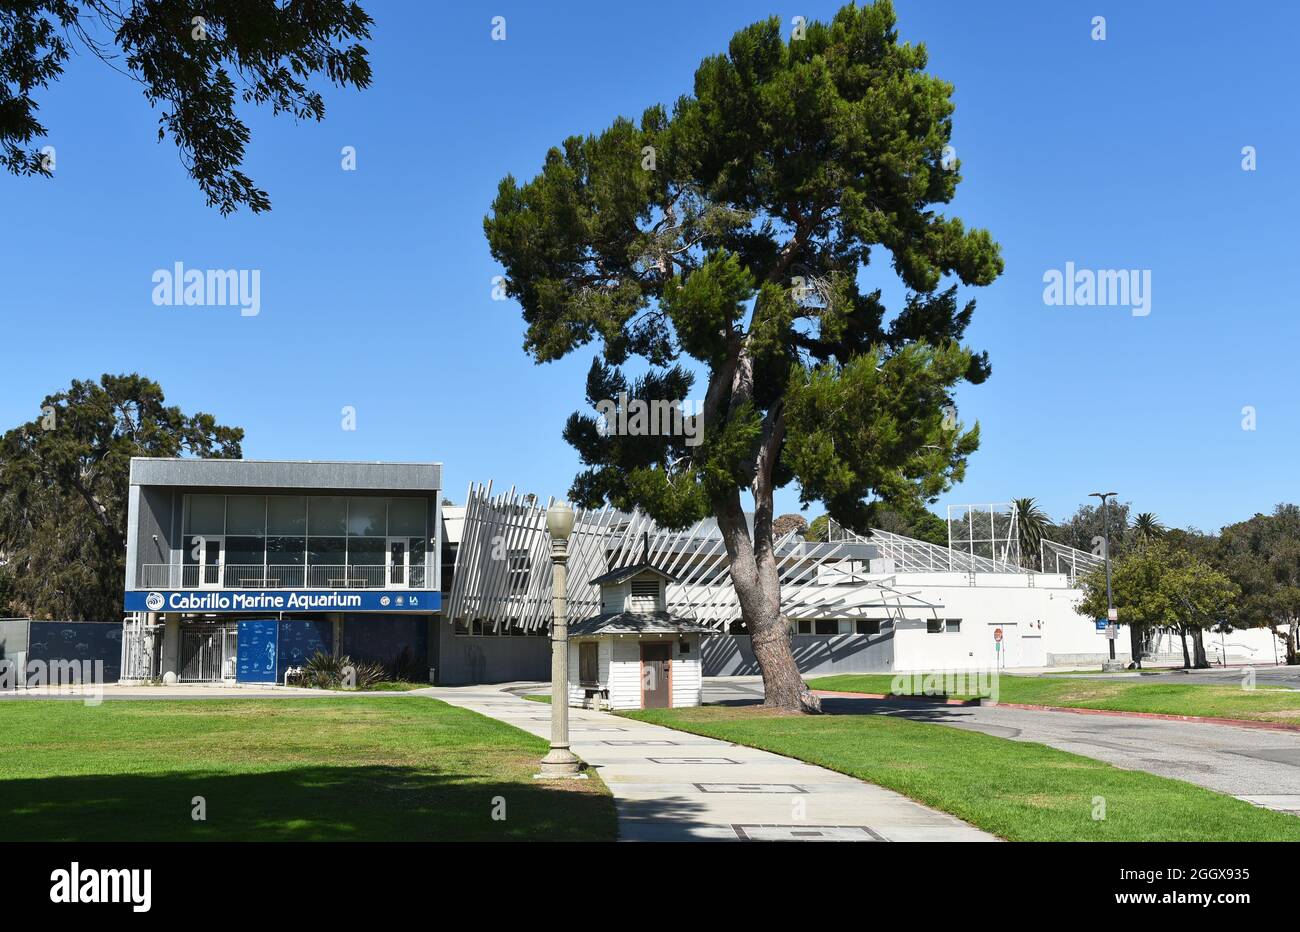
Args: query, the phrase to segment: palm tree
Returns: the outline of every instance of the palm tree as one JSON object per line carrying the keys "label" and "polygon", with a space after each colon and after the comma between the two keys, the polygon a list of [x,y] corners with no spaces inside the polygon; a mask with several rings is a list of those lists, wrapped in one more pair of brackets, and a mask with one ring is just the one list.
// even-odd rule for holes
{"label": "palm tree", "polygon": [[1149,512],[1144,512],[1137,515],[1132,524],[1130,530],[1139,547],[1143,548],[1150,543],[1162,537],[1166,529],[1160,522],[1157,516]]}
{"label": "palm tree", "polygon": [[1051,519],[1037,504],[1034,497],[1012,499],[1012,511],[1016,520],[1021,566],[1032,569],[1037,560],[1042,540],[1047,536],[1047,530],[1054,525]]}

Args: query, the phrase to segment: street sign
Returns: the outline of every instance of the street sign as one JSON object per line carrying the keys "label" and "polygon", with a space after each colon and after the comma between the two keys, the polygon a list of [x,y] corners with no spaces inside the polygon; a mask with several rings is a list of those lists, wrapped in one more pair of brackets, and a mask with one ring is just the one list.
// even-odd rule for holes
{"label": "street sign", "polygon": [[1112,607],[1108,609],[1108,620],[1113,623],[1117,621],[1117,609]]}
{"label": "street sign", "polygon": [[1106,627],[1106,637],[1109,639],[1114,640],[1118,638],[1118,633],[1119,629],[1118,625],[1111,624]]}
{"label": "street sign", "polygon": [[1108,621],[1105,619],[1095,619],[1095,625],[1096,631],[1101,632],[1105,631],[1108,626]]}
{"label": "street sign", "polygon": [[994,637],[995,643],[1000,643],[1003,638],[1003,630],[1000,626],[994,629]]}

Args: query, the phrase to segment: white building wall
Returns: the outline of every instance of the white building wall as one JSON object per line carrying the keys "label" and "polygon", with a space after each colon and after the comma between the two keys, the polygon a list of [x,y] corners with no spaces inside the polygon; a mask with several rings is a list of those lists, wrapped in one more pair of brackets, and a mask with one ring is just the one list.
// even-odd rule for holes
{"label": "white building wall", "polygon": [[640,656],[639,643],[635,637],[620,637],[614,636],[611,644],[612,652],[608,683],[611,708],[619,710],[641,708]]}
{"label": "white building wall", "polygon": [[682,653],[682,639],[677,640],[674,644],[672,663],[672,688],[671,701],[673,707],[697,706],[701,704],[702,692],[701,635],[687,635],[685,641],[688,647],[686,654]]}

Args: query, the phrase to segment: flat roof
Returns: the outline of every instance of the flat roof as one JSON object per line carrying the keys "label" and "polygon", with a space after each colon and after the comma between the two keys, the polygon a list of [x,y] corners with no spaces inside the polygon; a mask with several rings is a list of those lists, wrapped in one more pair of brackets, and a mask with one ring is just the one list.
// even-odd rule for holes
{"label": "flat roof", "polygon": [[441,462],[413,463],[338,461],[313,461],[133,457],[130,462],[130,485],[204,488],[400,491],[439,492],[442,487]]}

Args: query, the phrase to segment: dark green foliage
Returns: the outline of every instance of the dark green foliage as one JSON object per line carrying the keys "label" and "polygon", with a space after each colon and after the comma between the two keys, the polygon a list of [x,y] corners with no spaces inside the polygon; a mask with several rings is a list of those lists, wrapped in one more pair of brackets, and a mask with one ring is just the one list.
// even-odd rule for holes
{"label": "dark green foliage", "polygon": [[190,174],[207,197],[207,203],[227,214],[242,204],[256,212],[270,209],[269,196],[239,169],[251,134],[236,112],[237,103],[269,106],[273,114],[289,113],[297,120],[322,120],[325,100],[309,83],[319,75],[337,86],[368,87],[372,76],[366,49],[355,41],[368,38],[372,19],[352,0],[318,0],[286,3],[273,0],[207,0],[199,5],[183,0],[141,0],[125,4],[104,0],[7,0],[0,4],[0,162],[14,174],[51,174],[38,153],[28,147],[48,132],[37,118],[36,92],[59,80],[66,60],[77,46],[108,61],[140,83],[150,107],[160,107],[158,139],[170,133]]}
{"label": "dark green foliage", "polygon": [[74,380],[69,389],[46,397],[30,422],[11,429],[0,438],[0,552],[5,555],[0,592],[7,592],[8,602],[0,611],[33,617],[75,620],[113,620],[122,617],[129,461],[132,456],[239,458],[243,430],[218,425],[209,414],[184,415],[176,406],[167,406],[160,386],[140,375],[103,375],[99,382]]}
{"label": "dark green foliage", "polygon": [[[593,341],[601,348],[586,385],[591,406],[628,388],[633,398],[685,399],[699,374],[705,441],[691,446],[674,436],[603,436],[590,413],[574,413],[564,430],[585,466],[569,494],[577,503],[641,507],[663,524],[676,526],[735,507],[740,489],[750,489],[762,515],[774,488],[798,481],[802,502],[822,501],[841,523],[862,528],[876,500],[912,510],[960,479],[979,432],[961,428],[950,405],[955,384],[987,378],[988,358],[961,345],[974,305],[958,303],[955,284],[988,285],[1003,269],[998,247],[989,236],[933,209],[953,197],[961,174],[943,163],[952,128],[952,85],[926,73],[926,49],[899,42],[889,1],[842,8],[830,23],[809,23],[805,38],[785,41],[775,17],[736,33],[725,53],[705,60],[695,74],[694,93],[632,120],[621,117],[597,135],[570,137],[547,154],[541,173],[526,183],[505,177],[484,227],[493,255],[507,271],[507,290],[524,308],[526,350],[539,362],[555,360]],[[877,291],[861,291],[857,279],[881,250],[911,293],[892,317]],[[650,363],[650,373],[631,380],[617,369],[635,355]]]}

